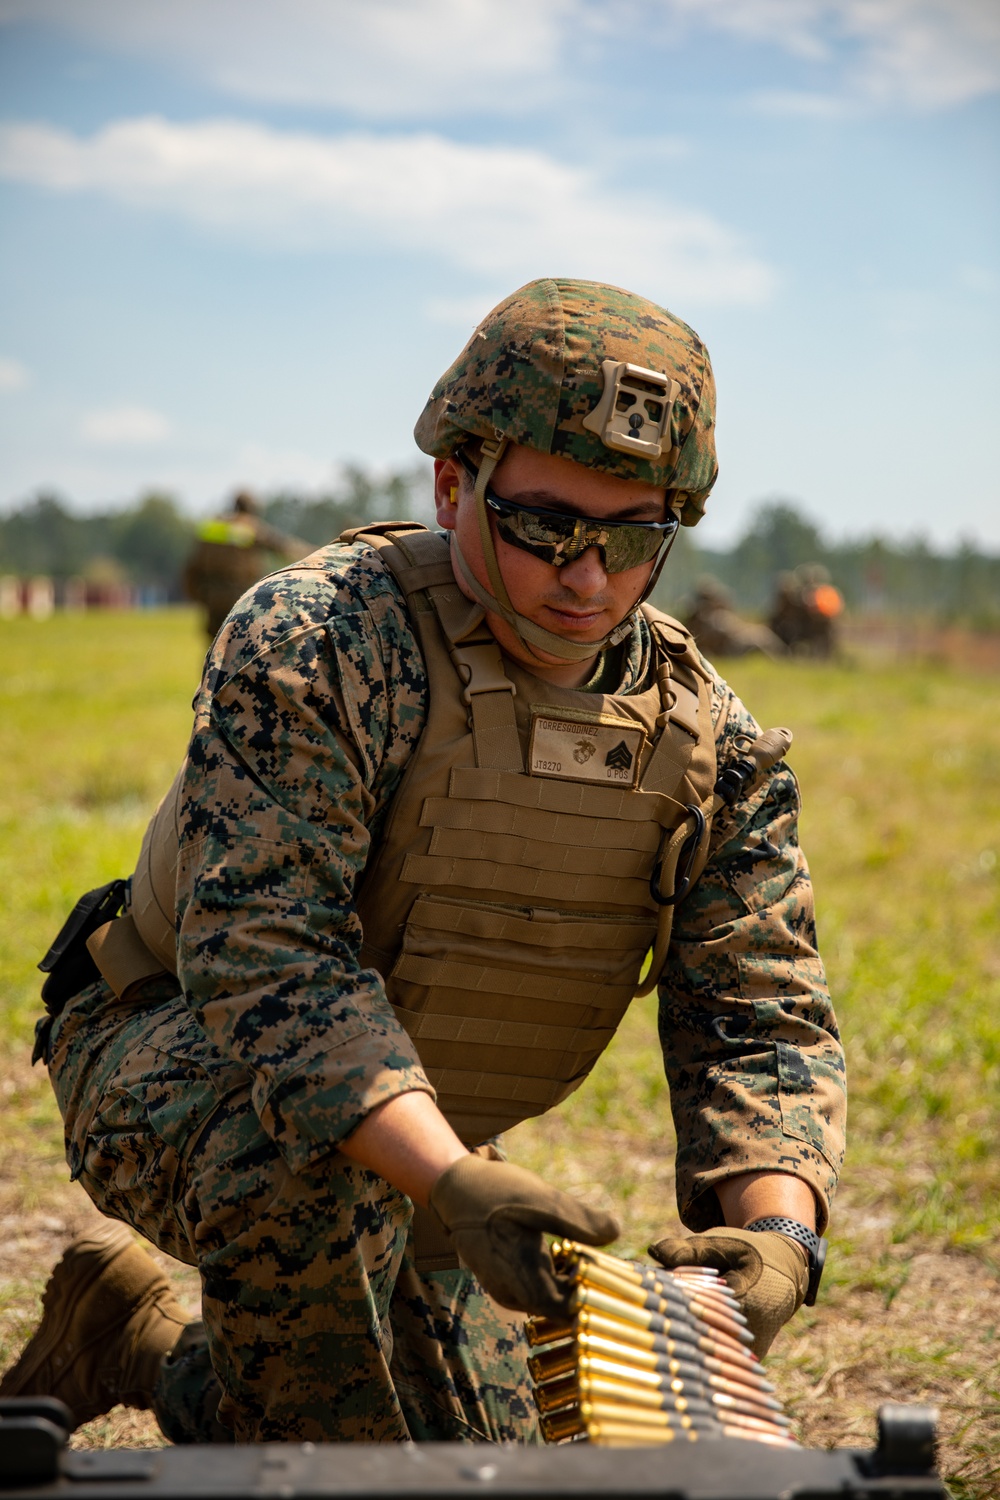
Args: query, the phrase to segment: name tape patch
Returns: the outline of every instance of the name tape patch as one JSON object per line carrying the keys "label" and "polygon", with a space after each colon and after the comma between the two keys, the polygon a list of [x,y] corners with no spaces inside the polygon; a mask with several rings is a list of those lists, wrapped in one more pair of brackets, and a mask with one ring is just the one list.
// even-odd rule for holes
{"label": "name tape patch", "polygon": [[543,714],[533,714],[529,752],[529,772],[533,775],[631,787],[636,785],[645,733],[641,726],[627,720],[604,720],[600,722],[554,718]]}

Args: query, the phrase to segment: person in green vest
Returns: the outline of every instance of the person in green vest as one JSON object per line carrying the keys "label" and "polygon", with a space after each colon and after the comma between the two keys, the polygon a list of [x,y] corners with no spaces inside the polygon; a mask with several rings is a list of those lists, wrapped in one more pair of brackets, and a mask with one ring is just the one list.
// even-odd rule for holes
{"label": "person in green vest", "polygon": [[205,627],[209,640],[214,639],[229,611],[239,598],[262,577],[282,564],[299,560],[313,550],[312,544],[286,534],[265,522],[256,498],[245,490],[235,494],[229,511],[198,523],[195,543],[184,567],[183,586],[185,596],[204,607]]}

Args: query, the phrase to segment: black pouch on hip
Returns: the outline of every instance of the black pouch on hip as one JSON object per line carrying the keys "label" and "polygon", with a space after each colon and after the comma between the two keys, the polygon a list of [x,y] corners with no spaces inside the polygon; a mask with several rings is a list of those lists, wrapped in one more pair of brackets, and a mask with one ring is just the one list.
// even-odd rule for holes
{"label": "black pouch on hip", "polygon": [[122,878],[88,892],[79,899],[38,968],[47,975],[40,995],[50,1018],[58,1016],[68,1001],[101,975],[86,946],[86,940],[93,932],[118,915],[123,903],[127,884]]}

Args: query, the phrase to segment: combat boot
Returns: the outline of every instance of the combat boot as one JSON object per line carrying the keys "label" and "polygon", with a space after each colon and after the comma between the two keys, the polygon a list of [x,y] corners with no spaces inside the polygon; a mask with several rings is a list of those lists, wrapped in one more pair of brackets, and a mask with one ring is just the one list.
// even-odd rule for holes
{"label": "combat boot", "polygon": [[45,1290],[41,1322],[13,1368],[0,1381],[0,1396],[48,1395],[59,1398],[70,1408],[75,1427],[109,1411],[116,1404],[149,1409],[163,1357],[173,1348],[188,1321],[158,1266],[122,1224],[106,1220],[87,1228],[73,1240],[54,1269]]}

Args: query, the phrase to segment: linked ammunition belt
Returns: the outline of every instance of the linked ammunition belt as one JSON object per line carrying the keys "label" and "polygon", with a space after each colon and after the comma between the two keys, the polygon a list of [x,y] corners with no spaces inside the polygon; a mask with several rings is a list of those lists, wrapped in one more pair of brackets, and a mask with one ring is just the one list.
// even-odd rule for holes
{"label": "linked ammunition belt", "polygon": [[527,1321],[527,1339],[535,1351],[528,1360],[543,1435],[550,1444],[581,1439],[604,1447],[696,1442],[719,1437],[737,1437],[784,1448],[797,1447],[781,1404],[750,1348],[752,1339],[733,1293],[714,1270],[692,1267],[669,1272],[626,1261],[571,1241],[559,1240],[551,1248],[558,1272],[572,1284],[570,1313],[565,1321],[534,1317]]}

